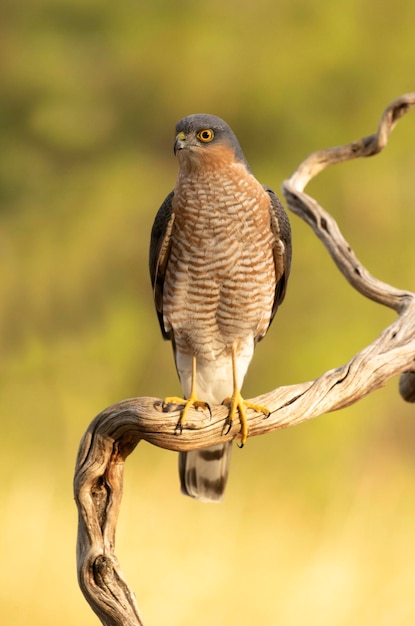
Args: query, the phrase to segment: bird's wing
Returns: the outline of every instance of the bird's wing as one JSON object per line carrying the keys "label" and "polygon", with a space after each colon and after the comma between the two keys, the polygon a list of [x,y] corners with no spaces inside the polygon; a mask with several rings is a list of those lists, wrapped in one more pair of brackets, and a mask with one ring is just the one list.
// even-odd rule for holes
{"label": "bird's wing", "polygon": [[279,305],[283,302],[285,296],[287,284],[291,266],[292,250],[290,223],[285,209],[276,195],[270,188],[263,186],[270,197],[270,207],[271,229],[274,235],[275,244],[273,249],[276,277],[275,297],[270,322],[271,323],[275,315]]}
{"label": "bird's wing", "polygon": [[172,203],[174,192],[172,191],[166,198],[157,213],[152,227],[149,254],[149,267],[154,299],[160,326],[164,339],[170,339],[171,335],[170,331],[165,329],[163,317],[163,297],[164,279],[170,251],[172,228],[175,216]]}

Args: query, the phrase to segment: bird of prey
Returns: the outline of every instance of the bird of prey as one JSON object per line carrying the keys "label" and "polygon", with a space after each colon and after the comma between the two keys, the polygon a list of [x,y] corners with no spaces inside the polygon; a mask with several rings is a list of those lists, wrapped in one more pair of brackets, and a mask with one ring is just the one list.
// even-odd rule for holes
{"label": "bird of prey", "polygon": [[[246,410],[250,408],[269,414],[268,408],[249,404],[242,396],[240,390],[256,344],[264,337],[285,295],[291,262],[291,232],[287,214],[274,192],[256,181],[235,135],[227,123],[214,115],[194,114],[184,118],[177,123],[174,151],[178,161],[179,171],[175,188],[164,201],[156,215],[151,234],[149,264],[155,304],[163,337],[172,342],[176,367],[181,383],[184,398],[168,397],[164,403],[179,403],[184,405],[179,422],[183,427],[189,407],[205,407],[225,403],[229,405],[228,424],[239,414],[241,446],[245,443],[247,436]],[[231,441],[206,448],[179,453],[179,470],[182,493],[202,501],[221,501],[224,492],[229,469]]]}

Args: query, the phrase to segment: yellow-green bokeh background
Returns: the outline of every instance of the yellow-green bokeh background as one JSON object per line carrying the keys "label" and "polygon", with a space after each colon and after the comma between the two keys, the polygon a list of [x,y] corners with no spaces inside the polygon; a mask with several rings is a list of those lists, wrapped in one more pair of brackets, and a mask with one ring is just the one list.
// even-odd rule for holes
{"label": "yellow-green bokeh background", "polygon": [[[126,397],[179,393],[170,347],[162,341],[154,312],[147,273],[147,247],[153,216],[174,183],[177,168],[171,151],[175,122],[187,113],[208,112],[223,116],[233,127],[258,178],[276,189],[310,151],[371,134],[386,104],[415,86],[414,2],[270,0],[151,1],[45,0],[3,0],[0,11],[0,395],[1,417],[0,608],[2,622],[18,626],[93,625],[98,623],[77,587],[75,565],[76,511],[72,496],[72,473],[79,440],[92,418],[106,406]],[[242,452],[235,448],[226,500],[219,506],[202,505],[179,496],[175,454],[141,444],[126,463],[125,492],[117,536],[117,554],[148,625],[215,625],[408,626],[415,623],[414,407],[400,401],[395,380],[357,405],[293,429],[250,440]],[[308,380],[346,361],[375,337],[395,316],[358,296],[343,279],[310,229],[293,216],[294,262],[288,296],[266,340],[259,346],[244,389],[248,398],[277,386]],[[373,159],[350,163],[326,172],[309,189],[335,218],[359,257],[373,274],[402,288],[415,290],[415,151],[415,118],[413,113],[400,122],[386,151]]]}

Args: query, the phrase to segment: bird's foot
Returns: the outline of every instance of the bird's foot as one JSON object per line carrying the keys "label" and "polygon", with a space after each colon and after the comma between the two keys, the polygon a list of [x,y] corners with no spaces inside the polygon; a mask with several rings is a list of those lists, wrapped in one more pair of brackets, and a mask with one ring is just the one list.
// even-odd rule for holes
{"label": "bird's foot", "polygon": [[232,426],[233,420],[238,412],[241,425],[241,429],[240,433],[241,439],[241,443],[239,447],[242,448],[246,443],[248,432],[247,417],[246,413],[247,409],[251,409],[257,412],[263,412],[267,418],[270,414],[269,409],[264,406],[255,404],[244,399],[239,391],[240,390],[235,390],[233,394],[230,398],[227,398],[221,403],[225,405],[229,405],[229,412],[227,420],[227,424],[228,428],[224,434],[228,434]]}
{"label": "bird's foot", "polygon": [[191,396],[187,399],[181,398],[176,396],[166,397],[163,402],[163,406],[167,405],[172,404],[184,405],[179,419],[176,425],[175,433],[181,434],[183,430],[184,425],[186,421],[187,414],[190,408],[200,409],[199,408],[208,410],[211,417],[212,417],[212,412],[210,406],[207,402],[201,401],[198,400],[195,395],[191,394]]}

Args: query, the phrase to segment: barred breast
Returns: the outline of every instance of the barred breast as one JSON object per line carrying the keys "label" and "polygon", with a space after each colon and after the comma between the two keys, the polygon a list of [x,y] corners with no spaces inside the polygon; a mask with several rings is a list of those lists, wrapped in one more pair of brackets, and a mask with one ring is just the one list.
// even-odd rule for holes
{"label": "barred breast", "polygon": [[274,241],[270,225],[270,200],[268,194],[243,164],[237,163],[226,171],[205,169],[178,179],[174,197],[175,220],[172,231],[170,257],[166,275],[163,299],[164,322],[167,329],[173,329],[177,350],[194,354],[202,361],[213,361],[224,353],[229,353],[234,342],[241,345],[251,336],[254,341],[265,333],[269,325],[275,292],[275,270],[272,250]]}

